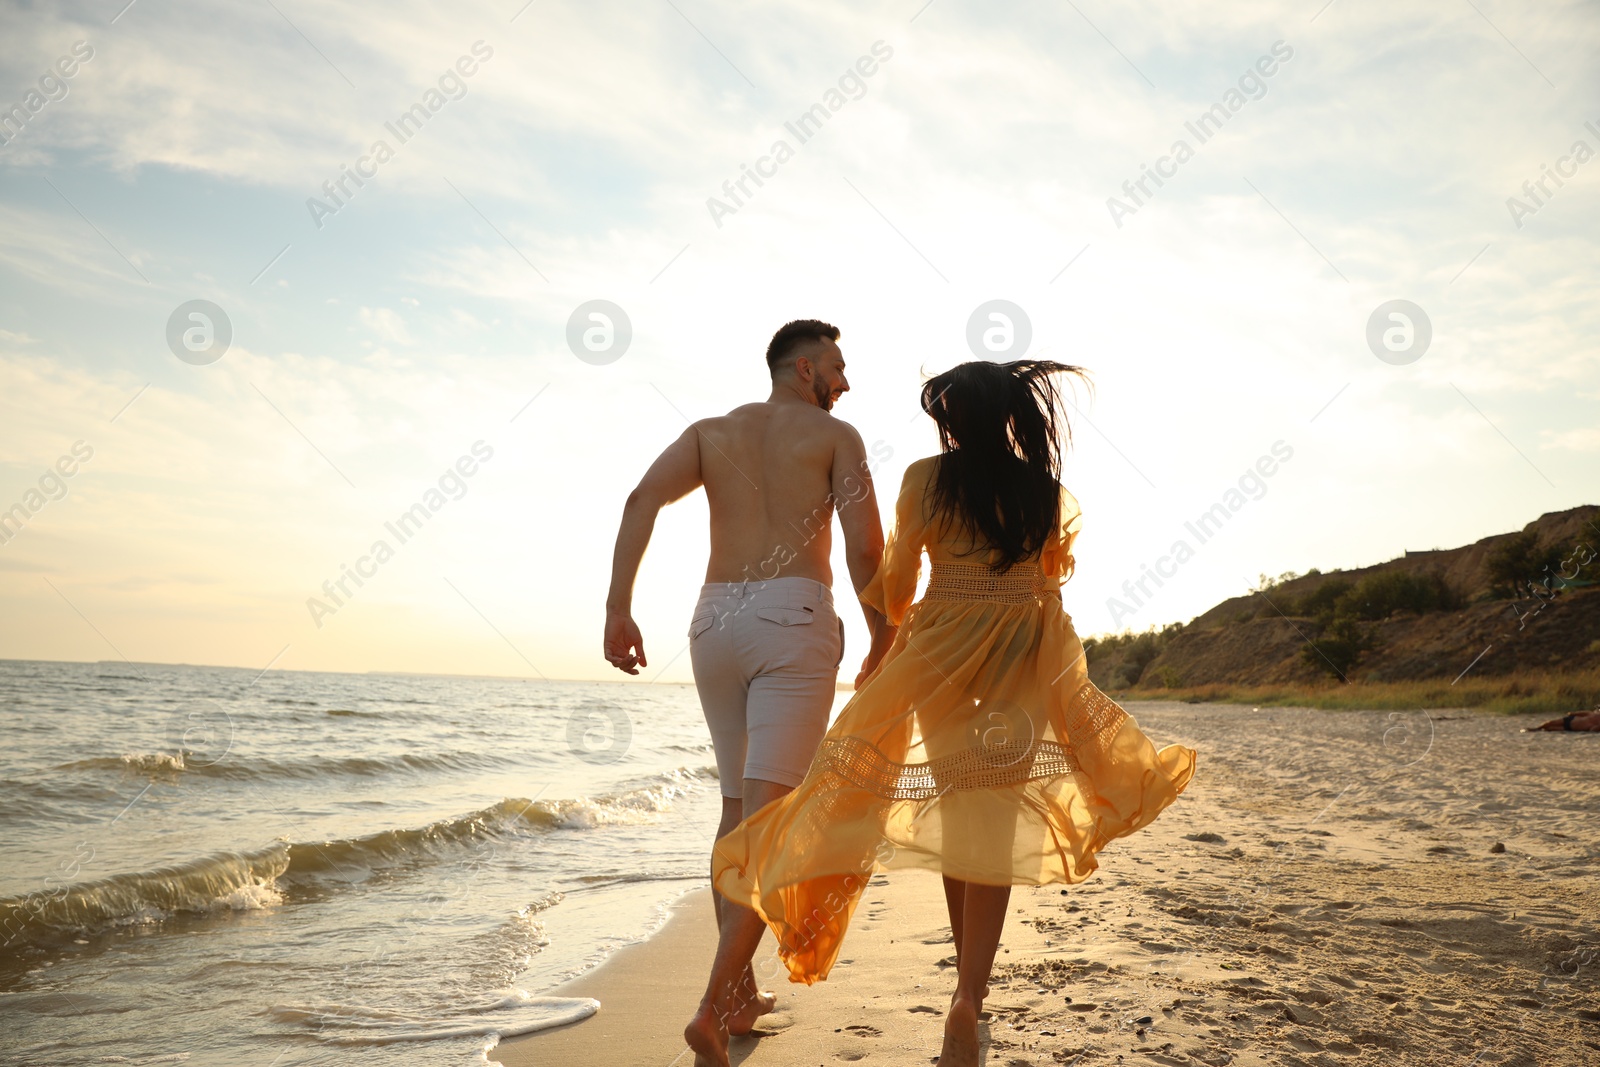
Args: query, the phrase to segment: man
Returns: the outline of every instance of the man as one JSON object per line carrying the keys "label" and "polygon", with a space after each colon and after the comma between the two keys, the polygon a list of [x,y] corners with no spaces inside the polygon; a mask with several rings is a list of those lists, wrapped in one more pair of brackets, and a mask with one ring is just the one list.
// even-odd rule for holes
{"label": "man", "polygon": [[[710,510],[710,553],[706,578],[690,627],[690,653],[696,685],[715,751],[724,802],[718,836],[802,781],[828,724],[843,647],[843,627],[832,606],[830,561],[832,514],[837,508],[852,582],[859,595],[879,566],[884,540],[862,437],[828,412],[848,387],[837,328],[817,320],[796,320],[777,330],[766,353],[772,388],[768,398],[694,423],[659,456],[627,499],[615,550],[604,643],[607,661],[630,675],[647,665],[640,632],[631,615],[632,588],[659,509],[704,485]],[[773,1009],[775,996],[758,991],[750,963],[765,926],[757,913],[713,895],[719,926],[719,949],[705,998],[685,1034],[699,1065],[726,1065],[728,1035],[748,1032],[758,1016]],[[878,611],[862,603],[872,642],[861,675],[871,672],[893,642],[894,630]]]}

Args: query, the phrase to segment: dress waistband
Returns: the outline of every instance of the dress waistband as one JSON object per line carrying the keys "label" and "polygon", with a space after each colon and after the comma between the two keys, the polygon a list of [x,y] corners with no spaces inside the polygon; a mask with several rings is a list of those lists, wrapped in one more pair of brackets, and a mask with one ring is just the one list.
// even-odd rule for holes
{"label": "dress waistband", "polygon": [[973,600],[1006,603],[1026,603],[1055,594],[1037,564],[1018,564],[998,574],[985,564],[939,561],[932,564],[924,600]]}

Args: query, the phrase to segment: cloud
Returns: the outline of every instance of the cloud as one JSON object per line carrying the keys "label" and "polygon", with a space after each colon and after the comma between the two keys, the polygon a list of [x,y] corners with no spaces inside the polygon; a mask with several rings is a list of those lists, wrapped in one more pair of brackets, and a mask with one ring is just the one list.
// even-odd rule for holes
{"label": "cloud", "polygon": [[1589,452],[1600,451],[1600,428],[1584,427],[1565,431],[1544,430],[1541,434],[1541,448],[1556,450],[1567,450],[1579,452]]}
{"label": "cloud", "polygon": [[388,308],[371,308],[363,306],[359,310],[359,315],[363,324],[377,336],[380,340],[402,344],[410,344],[412,340],[404,321],[398,313]]}

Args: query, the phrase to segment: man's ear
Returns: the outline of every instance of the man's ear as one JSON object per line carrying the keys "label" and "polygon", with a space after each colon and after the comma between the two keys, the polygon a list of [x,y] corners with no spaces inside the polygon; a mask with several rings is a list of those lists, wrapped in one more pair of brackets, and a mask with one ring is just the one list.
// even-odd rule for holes
{"label": "man's ear", "polygon": [[795,361],[795,368],[796,374],[800,381],[807,383],[811,382],[815,376],[815,369],[811,360],[804,356],[798,356]]}

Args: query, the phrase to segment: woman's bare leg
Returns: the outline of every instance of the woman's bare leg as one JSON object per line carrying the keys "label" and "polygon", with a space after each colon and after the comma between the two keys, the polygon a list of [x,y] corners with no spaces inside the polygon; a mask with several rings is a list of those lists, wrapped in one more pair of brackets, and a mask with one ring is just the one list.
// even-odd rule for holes
{"label": "woman's bare leg", "polygon": [[946,1019],[944,1045],[938,1062],[941,1067],[977,1067],[980,1054],[977,1025],[1005,919],[1011,890],[1009,886],[999,887],[970,883],[963,886],[962,937],[956,990]]}
{"label": "woman's bare leg", "polygon": [[942,881],[955,948],[956,961],[959,969],[962,944],[965,882],[943,875]]}

